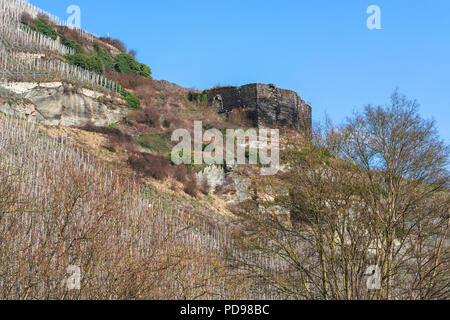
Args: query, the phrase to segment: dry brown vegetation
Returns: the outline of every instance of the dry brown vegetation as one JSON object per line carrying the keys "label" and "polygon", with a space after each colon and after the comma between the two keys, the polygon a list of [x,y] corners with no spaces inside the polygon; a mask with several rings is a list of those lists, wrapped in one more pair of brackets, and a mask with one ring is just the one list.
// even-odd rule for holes
{"label": "dry brown vegetation", "polygon": [[142,175],[149,176],[156,179],[161,180],[168,178],[171,173],[172,169],[170,165],[170,160],[166,157],[158,155],[147,153],[136,153],[129,156],[128,161],[131,168],[137,172]]}
{"label": "dry brown vegetation", "polygon": [[113,39],[109,37],[101,37],[100,40],[114,47],[118,50],[122,52],[127,52],[127,49],[124,43],[121,41],[117,39]]}
{"label": "dry brown vegetation", "polygon": [[23,12],[20,19],[20,22],[26,25],[30,26],[33,22],[34,19],[32,17],[29,13],[25,12]]}
{"label": "dry brown vegetation", "polygon": [[113,81],[118,83],[125,88],[134,90],[135,89],[140,86],[148,86],[147,89],[151,89],[152,81],[150,78],[143,77],[133,73],[121,73],[113,71],[106,71],[105,74],[107,78],[113,80]]}
{"label": "dry brown vegetation", "polygon": [[[0,295],[1,299],[177,299],[240,298],[247,294],[239,275],[232,276],[232,270],[226,268],[219,250],[224,240],[216,231],[208,230],[209,226],[195,226],[196,217],[187,212],[175,212],[172,204],[159,201],[147,201],[141,187],[127,177],[117,175],[58,139],[48,138],[32,125],[18,120],[1,117],[0,122],[0,182]],[[82,269],[81,290],[69,290],[65,281],[69,275],[66,270],[72,264]]]}
{"label": "dry brown vegetation", "polygon": [[86,48],[92,46],[92,42],[87,39],[83,36],[76,30],[70,28],[66,26],[56,26],[56,28],[61,37],[62,38],[66,40],[71,40],[75,41],[82,46]]}
{"label": "dry brown vegetation", "polygon": [[284,149],[284,161],[290,164],[291,169],[275,178],[254,177],[253,186],[255,197],[236,210],[246,227],[241,236],[241,246],[257,253],[265,260],[271,257],[275,263],[271,266],[234,256],[236,265],[272,285],[276,292],[298,299],[389,299],[403,299],[422,300],[449,299],[448,284],[450,266],[449,227],[450,200],[448,163],[449,147],[438,139],[433,122],[420,119],[415,102],[395,93],[387,107],[369,107],[340,127],[330,127],[316,133],[314,143],[300,144],[295,140]]}

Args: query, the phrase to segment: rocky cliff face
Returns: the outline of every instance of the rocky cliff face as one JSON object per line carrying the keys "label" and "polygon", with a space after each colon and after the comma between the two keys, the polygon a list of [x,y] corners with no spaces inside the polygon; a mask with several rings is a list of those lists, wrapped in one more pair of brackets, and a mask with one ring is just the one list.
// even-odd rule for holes
{"label": "rocky cliff face", "polygon": [[13,83],[3,86],[10,94],[9,96],[3,92],[3,98],[0,102],[0,112],[7,114],[29,119],[47,125],[78,126],[83,126],[90,122],[98,126],[107,126],[113,123],[118,122],[126,116],[127,108],[122,99],[98,92],[81,88],[77,88],[69,84],[59,82],[45,83],[22,83]]}
{"label": "rocky cliff face", "polygon": [[228,113],[235,109],[245,109],[248,115],[255,125],[261,126],[282,127],[284,126],[296,129],[308,134],[311,132],[312,124],[311,113],[313,109],[301,99],[296,92],[278,88],[273,85],[257,84],[250,84],[240,87],[220,87],[214,88],[208,91],[208,96],[209,102],[215,106],[218,113]]}

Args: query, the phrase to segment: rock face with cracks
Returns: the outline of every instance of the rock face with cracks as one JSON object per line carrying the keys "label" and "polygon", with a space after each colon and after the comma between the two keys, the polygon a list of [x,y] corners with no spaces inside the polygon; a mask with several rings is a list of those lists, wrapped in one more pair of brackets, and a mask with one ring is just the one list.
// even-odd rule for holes
{"label": "rock face with cracks", "polygon": [[106,126],[120,121],[127,115],[127,107],[122,99],[106,94],[83,88],[77,88],[69,84],[58,82],[50,83],[11,83],[3,87],[20,103],[12,103],[6,99],[6,101],[0,102],[0,112],[32,120],[45,125],[78,126],[83,126],[89,123],[99,126]]}

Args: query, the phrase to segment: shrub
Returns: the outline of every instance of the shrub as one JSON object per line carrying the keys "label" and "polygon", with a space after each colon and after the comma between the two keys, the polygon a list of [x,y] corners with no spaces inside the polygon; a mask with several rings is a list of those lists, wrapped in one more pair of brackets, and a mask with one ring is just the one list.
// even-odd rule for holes
{"label": "shrub", "polygon": [[101,74],[104,72],[104,67],[102,62],[99,58],[95,56],[92,56],[88,58],[90,63],[89,68],[88,70]]}
{"label": "shrub", "polygon": [[[148,78],[145,78],[136,74],[132,73],[129,74],[121,73],[114,71],[108,71],[107,69],[106,76],[107,78],[115,82],[120,84],[123,87],[130,89],[135,89],[140,86],[148,86],[152,85],[152,80]],[[147,87],[145,91],[145,93],[149,91]]]}
{"label": "shrub", "polygon": [[188,173],[187,167],[183,165],[177,165],[174,171],[173,178],[182,183],[185,183],[187,179]]}
{"label": "shrub", "polygon": [[62,39],[62,44],[66,45],[66,46],[71,48],[74,49],[75,53],[75,54],[79,54],[84,52],[85,50],[77,41],[73,40]]}
{"label": "shrub", "polygon": [[135,153],[130,155],[128,159],[128,163],[132,169],[144,176],[149,176],[159,180],[163,180],[169,177],[171,169],[170,165],[170,161],[166,158],[162,156],[144,153]]}
{"label": "shrub", "polygon": [[102,62],[105,70],[111,71],[114,70],[114,61],[110,54],[109,54],[107,50],[101,47],[97,44],[95,44],[94,47],[94,49],[96,53],[96,55]]}
{"label": "shrub", "polygon": [[159,113],[154,110],[147,108],[146,109],[138,111],[130,111],[127,117],[128,120],[134,121],[140,124],[143,124],[154,128],[159,127],[159,120],[160,118]]}
{"label": "shrub", "polygon": [[44,21],[39,19],[36,19],[33,21],[33,25],[30,26],[30,28],[54,40],[56,40],[58,36],[58,35],[57,31]]}
{"label": "shrub", "polygon": [[127,52],[131,55],[132,55],[135,59],[137,54],[136,50],[131,49]]}
{"label": "shrub", "polygon": [[195,196],[197,195],[198,187],[196,177],[196,176],[192,174],[188,176],[186,180],[183,184],[184,185],[184,189],[183,189],[185,193],[191,196]]}
{"label": "shrub", "polygon": [[137,97],[130,93],[126,90],[122,88],[121,88],[119,92],[121,95],[125,100],[127,105],[130,110],[140,110],[141,106],[141,102],[140,101]]}
{"label": "shrub", "polygon": [[163,128],[170,128],[171,125],[171,121],[168,119],[164,117],[162,123]]}
{"label": "shrub", "polygon": [[50,18],[47,14],[41,13],[40,12],[37,16],[37,19],[41,21],[50,26],[52,26],[52,23]]}
{"label": "shrub", "polygon": [[20,18],[21,23],[26,25],[31,26],[33,22],[33,19],[29,13],[25,12],[23,12],[21,16],[21,20]]}
{"label": "shrub", "polygon": [[80,32],[75,29],[72,29],[66,26],[56,26],[56,28],[60,35],[62,39],[68,41],[72,40],[76,42],[85,48],[89,46],[91,42],[84,37],[83,37]]}
{"label": "shrub", "polygon": [[204,194],[204,195],[208,195],[210,192],[210,186],[207,179],[203,179],[200,185],[200,189],[199,187],[200,192]]}
{"label": "shrub", "polygon": [[126,52],[127,51],[126,47],[123,42],[117,39],[112,39],[109,37],[101,37],[100,40],[114,47],[120,51],[122,52]]}
{"label": "shrub", "polygon": [[204,91],[201,93],[190,91],[188,97],[189,101],[193,102],[202,103],[206,103],[208,100],[208,96],[206,91]]}
{"label": "shrub", "polygon": [[130,74],[128,73],[133,73],[149,78],[151,77],[151,69],[147,66],[144,64],[137,62],[133,56],[129,54],[125,53],[120,53],[116,58],[116,63],[115,67],[116,71],[123,73]]}
{"label": "shrub", "polygon": [[146,65],[142,63],[140,63],[140,70],[138,74],[145,77],[150,78],[152,73],[151,68]]}
{"label": "shrub", "polygon": [[141,107],[141,103],[139,99],[135,96],[129,93],[124,97],[128,108],[131,110],[139,110]]}
{"label": "shrub", "polygon": [[119,72],[128,74],[129,73],[137,73],[132,71],[138,68],[137,63],[134,58],[130,55],[125,53],[120,53],[116,58],[116,63],[115,70]]}
{"label": "shrub", "polygon": [[125,137],[125,136],[130,138],[131,140],[131,136],[122,133],[119,129],[114,126],[102,127],[95,126],[92,122],[88,122],[86,125],[79,127],[81,129],[85,131],[102,134],[109,135],[121,136]]}
{"label": "shrub", "polygon": [[65,55],[64,56],[65,60],[70,64],[75,65],[90,71],[101,74],[103,73],[104,69],[102,61],[97,57],[95,56],[88,56],[80,54],[68,55],[69,54]]}

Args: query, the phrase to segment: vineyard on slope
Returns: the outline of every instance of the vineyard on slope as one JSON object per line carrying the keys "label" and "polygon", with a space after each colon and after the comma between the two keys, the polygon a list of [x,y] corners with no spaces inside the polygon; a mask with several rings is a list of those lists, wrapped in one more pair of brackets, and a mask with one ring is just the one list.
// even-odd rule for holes
{"label": "vineyard on slope", "polygon": [[[287,298],[271,294],[270,287],[260,279],[249,278],[247,272],[232,264],[233,260],[246,261],[247,266],[266,265],[268,274],[283,269],[280,262],[269,257],[257,256],[239,249],[228,232],[189,212],[175,208],[167,201],[146,199],[141,185],[128,177],[119,176],[64,141],[44,135],[37,125],[0,115],[0,299],[258,299]],[[73,49],[63,45],[59,39],[53,40],[33,30],[20,22],[24,12],[34,17],[44,13],[54,24],[65,25],[59,19],[23,1],[17,0],[0,0],[0,84],[18,81],[65,81],[122,92],[122,88],[101,75],[64,62],[61,56],[74,53]],[[68,266],[79,266],[82,272],[81,291],[70,291],[65,284]],[[75,30],[93,43],[93,36],[81,30]],[[10,93],[0,87],[0,95],[7,97]]]}
{"label": "vineyard on slope", "polygon": [[[21,17],[23,13],[28,13],[31,17],[35,17],[39,14],[46,14],[53,23],[60,25],[65,25],[58,19],[27,3],[20,0],[0,0],[0,81],[4,83],[10,81],[36,81],[60,79],[70,81],[75,81],[79,83],[96,87],[101,87],[115,91],[121,91],[121,87],[101,75],[67,63],[60,59],[43,59],[44,54],[37,54],[49,51],[60,55],[71,54],[75,53],[74,49],[64,45],[58,39],[54,40],[39,33],[22,24]],[[75,29],[81,36],[93,41],[93,36],[79,29]]]}
{"label": "vineyard on slope", "polygon": [[[2,117],[0,123],[0,295],[0,299],[60,299],[69,298],[92,299],[134,299],[241,298],[244,290],[226,280],[226,269],[218,254],[220,237],[215,238],[192,227],[193,217],[184,212],[177,212],[168,205],[158,201],[152,203],[144,198],[140,186],[128,178],[120,177],[96,163],[86,155],[70,147],[63,141],[45,136],[32,124],[15,119]],[[70,292],[63,284],[69,264],[79,266],[82,271],[82,290]]]}
{"label": "vineyard on slope", "polygon": [[[246,278],[244,271],[231,267],[227,262],[227,256],[238,256],[252,263],[274,265],[273,261],[241,252],[235,246],[225,230],[220,230],[188,212],[176,209],[168,202],[146,199],[141,185],[128,177],[119,176],[63,140],[47,136],[34,124],[17,119],[0,116],[0,299],[211,299],[272,298],[266,285]],[[82,271],[81,291],[71,291],[63,284],[67,276],[66,269],[72,265],[79,266]]]}

